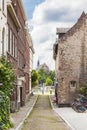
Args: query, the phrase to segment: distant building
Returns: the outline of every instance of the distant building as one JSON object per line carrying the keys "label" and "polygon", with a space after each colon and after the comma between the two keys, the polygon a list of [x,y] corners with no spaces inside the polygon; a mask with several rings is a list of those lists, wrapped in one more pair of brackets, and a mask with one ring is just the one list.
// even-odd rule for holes
{"label": "distant building", "polygon": [[39,68],[40,64],[40,62],[38,58],[37,65],[37,70]]}
{"label": "distant building", "polygon": [[49,68],[46,63],[44,63],[40,65],[39,66],[37,70],[43,69],[44,71],[49,72],[50,71]]}
{"label": "distant building", "polygon": [[33,57],[35,52],[32,39],[30,34],[29,33],[30,37],[29,35],[30,47],[29,45],[30,49],[30,79],[29,77],[30,83],[29,81],[30,85],[29,84],[30,87],[30,94],[31,92],[31,74],[33,67]]}

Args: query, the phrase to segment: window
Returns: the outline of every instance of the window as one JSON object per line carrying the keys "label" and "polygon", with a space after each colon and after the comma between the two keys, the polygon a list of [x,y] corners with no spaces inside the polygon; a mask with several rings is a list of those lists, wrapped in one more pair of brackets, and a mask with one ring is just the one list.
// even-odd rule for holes
{"label": "window", "polygon": [[13,45],[13,35],[12,33],[11,40],[11,55],[13,55],[14,46]]}
{"label": "window", "polygon": [[13,36],[12,31],[8,26],[8,52],[11,54],[13,54],[13,41],[12,43]]}
{"label": "window", "polygon": [[71,81],[70,82],[70,92],[75,92],[77,87],[77,82],[73,80]]}
{"label": "window", "polygon": [[2,34],[2,55],[4,55],[4,45],[5,35],[5,31],[3,27]]}
{"label": "window", "polygon": [[11,30],[9,26],[8,27],[8,51],[12,56],[16,58],[17,56],[17,39],[15,35],[12,30]]}
{"label": "window", "polygon": [[25,65],[25,61],[24,56],[19,50],[18,55],[18,67],[22,69],[24,69]]}
{"label": "window", "polygon": [[76,87],[76,81],[71,81],[70,83],[72,87]]}
{"label": "window", "polygon": [[15,41],[14,46],[14,57],[17,57],[17,38],[15,36],[15,40],[14,43]]}
{"label": "window", "polygon": [[11,53],[12,49],[12,30],[10,28],[10,54],[12,54],[12,51]]}
{"label": "window", "polygon": [[8,52],[10,52],[10,29],[8,25]]}
{"label": "window", "polygon": [[60,53],[61,56],[63,54],[63,50],[61,50]]}
{"label": "window", "polygon": [[14,52],[15,48],[14,37],[15,37],[13,33],[13,38],[12,39],[13,43],[12,41],[13,45],[13,55],[15,58],[15,52],[14,54],[15,50]]}
{"label": "window", "polygon": [[2,9],[4,12],[4,4],[5,4],[4,0],[2,0]]}

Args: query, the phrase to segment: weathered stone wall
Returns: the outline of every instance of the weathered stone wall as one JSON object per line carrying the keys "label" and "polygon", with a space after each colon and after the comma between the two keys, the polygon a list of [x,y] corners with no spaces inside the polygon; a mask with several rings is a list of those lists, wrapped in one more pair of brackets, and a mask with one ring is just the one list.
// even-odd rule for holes
{"label": "weathered stone wall", "polygon": [[[58,55],[56,56],[55,65],[55,74],[57,78],[58,75]],[[57,79],[56,78],[56,80],[57,80]]]}
{"label": "weathered stone wall", "polygon": [[85,82],[87,79],[87,36],[87,25],[86,14],[82,15],[76,24],[59,40],[58,53],[59,51],[58,55],[59,61],[58,59],[59,64],[58,71],[58,103],[61,105],[66,104],[70,104],[70,103],[73,99],[75,95],[77,87],[79,87],[80,83]]}

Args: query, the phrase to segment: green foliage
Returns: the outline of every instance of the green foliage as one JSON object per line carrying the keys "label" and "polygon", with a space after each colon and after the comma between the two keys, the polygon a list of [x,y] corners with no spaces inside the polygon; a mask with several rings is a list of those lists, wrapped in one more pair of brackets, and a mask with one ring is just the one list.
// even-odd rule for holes
{"label": "green foliage", "polygon": [[15,78],[11,65],[6,59],[7,58],[4,57],[0,58],[0,83],[4,84],[1,86],[0,87],[0,91],[4,92],[5,94],[6,95],[10,97],[11,93],[13,89],[13,83],[15,79]]}
{"label": "green foliage", "polygon": [[39,83],[45,83],[46,81],[46,77],[47,79],[48,75],[46,71],[43,71],[45,70],[41,68],[38,72],[38,79]]}
{"label": "green foliage", "polygon": [[78,91],[80,91],[78,92],[85,96],[87,97],[87,83],[85,83],[81,85]]}
{"label": "green foliage", "polygon": [[53,84],[53,81],[48,77],[46,80],[46,86],[49,86]]}
{"label": "green foliage", "polygon": [[41,84],[45,83],[47,85],[52,85],[54,80],[55,74],[55,72],[53,71],[46,72],[42,67],[38,72],[36,70],[32,70],[32,72],[31,76],[32,74],[31,79],[32,83],[32,87],[34,87],[38,84],[37,83]]}
{"label": "green foliage", "polygon": [[55,75],[55,71],[50,71],[49,74],[50,79],[53,81],[54,81]]}
{"label": "green foliage", "polygon": [[2,83],[2,86],[0,86],[0,130],[6,130],[11,127],[10,118],[10,112],[9,114],[10,107],[9,109],[10,99],[9,101],[12,92],[13,90],[13,83],[15,79],[15,78],[11,65],[6,59],[5,57],[1,57],[0,60],[0,83]]}
{"label": "green foliage", "polygon": [[35,87],[37,84],[38,78],[38,74],[36,70],[32,70],[31,77],[31,81],[32,87]]}
{"label": "green foliage", "polygon": [[[55,75],[55,72],[53,71],[46,72],[45,70],[41,68],[38,72],[38,80],[39,84],[44,83],[45,83],[47,82],[47,78],[51,79],[52,83],[53,83]],[[52,85],[52,84],[51,83],[51,85]]]}
{"label": "green foliage", "polygon": [[10,105],[9,97],[5,95],[1,90],[0,93],[0,130],[6,130],[12,126],[11,122],[10,121],[10,116],[9,109],[10,111],[10,107],[9,103]]}

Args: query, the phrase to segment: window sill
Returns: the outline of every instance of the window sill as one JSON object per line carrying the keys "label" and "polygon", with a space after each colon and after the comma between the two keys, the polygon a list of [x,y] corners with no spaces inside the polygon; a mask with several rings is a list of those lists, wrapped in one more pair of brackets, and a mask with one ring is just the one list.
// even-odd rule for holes
{"label": "window sill", "polygon": [[7,51],[7,54],[11,56],[11,58],[13,58],[17,63],[17,58],[10,54],[11,53]]}

